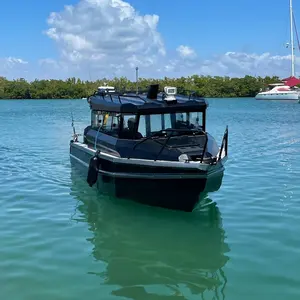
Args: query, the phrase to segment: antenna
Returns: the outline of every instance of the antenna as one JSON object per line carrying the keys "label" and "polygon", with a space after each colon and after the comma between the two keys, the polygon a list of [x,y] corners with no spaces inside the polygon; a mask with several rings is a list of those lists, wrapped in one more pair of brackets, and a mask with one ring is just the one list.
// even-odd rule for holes
{"label": "antenna", "polygon": [[138,72],[139,68],[137,66],[136,69],[136,93],[138,96],[138,82],[139,78],[138,77]]}
{"label": "antenna", "polygon": [[292,0],[290,0],[290,27],[291,33],[290,31],[291,37],[291,47],[292,63],[292,76],[296,75],[295,74],[295,67],[294,58],[295,60],[294,53],[294,43],[293,26],[293,11]]}
{"label": "antenna", "polygon": [[300,45],[298,33],[297,29],[296,24],[294,13],[293,14],[293,18],[294,28],[296,35],[298,46],[299,51],[300,49]]}

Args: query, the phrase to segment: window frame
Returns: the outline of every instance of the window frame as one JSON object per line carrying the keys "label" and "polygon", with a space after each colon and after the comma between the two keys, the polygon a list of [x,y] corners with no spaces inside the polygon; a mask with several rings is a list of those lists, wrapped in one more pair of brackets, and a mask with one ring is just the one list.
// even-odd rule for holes
{"label": "window frame", "polygon": [[[191,114],[195,113],[197,114],[198,112],[199,116],[199,124],[204,132],[205,132],[206,128],[206,111],[200,111],[196,110],[198,111],[181,111],[169,113],[163,113],[143,114],[139,114],[139,120],[141,116],[144,116],[146,120],[146,136],[144,137],[148,137],[154,132],[151,128],[152,126],[151,116],[160,116],[160,120],[161,128],[160,130],[165,130],[166,128],[166,119],[170,117],[171,127],[175,127],[174,126],[173,122],[179,121],[177,119],[177,115],[180,114],[185,114],[185,118],[190,122]],[[138,120],[138,126],[137,130],[138,130],[140,125]]]}

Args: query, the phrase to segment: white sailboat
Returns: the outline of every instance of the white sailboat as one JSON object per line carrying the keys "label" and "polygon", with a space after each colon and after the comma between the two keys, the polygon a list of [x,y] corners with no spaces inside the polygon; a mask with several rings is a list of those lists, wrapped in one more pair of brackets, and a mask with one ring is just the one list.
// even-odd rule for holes
{"label": "white sailboat", "polygon": [[282,82],[273,84],[269,84],[267,90],[263,92],[258,93],[255,98],[258,100],[300,100],[300,90],[295,86],[300,84],[300,80],[295,77],[295,61],[294,46],[293,13],[293,9],[292,0],[290,0],[290,23],[291,45],[291,77],[282,80]]}

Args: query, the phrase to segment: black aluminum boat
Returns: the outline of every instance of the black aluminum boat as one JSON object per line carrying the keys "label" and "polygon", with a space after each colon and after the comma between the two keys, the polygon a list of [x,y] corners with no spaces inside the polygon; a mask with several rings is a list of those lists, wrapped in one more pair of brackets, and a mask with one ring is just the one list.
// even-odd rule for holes
{"label": "black aluminum boat", "polygon": [[145,204],[187,211],[192,211],[198,202],[200,193],[209,191],[209,186],[214,186],[215,191],[221,186],[224,170],[224,164],[227,159],[228,139],[228,128],[226,128],[220,149],[213,137],[206,130],[206,110],[208,105],[205,99],[194,94],[188,96],[178,95],[176,87],[165,87],[163,92],[159,92],[159,86],[155,84],[150,86],[147,93],[120,93],[115,91],[113,87],[99,87],[95,94],[87,98],[91,111],[91,124],[84,129],[83,142],[78,141],[78,136],[74,131],[74,136],[70,143],[70,153],[71,161],[80,164],[87,173],[87,181],[90,186],[97,185],[100,190],[103,183],[112,182],[116,196],[136,200]]}

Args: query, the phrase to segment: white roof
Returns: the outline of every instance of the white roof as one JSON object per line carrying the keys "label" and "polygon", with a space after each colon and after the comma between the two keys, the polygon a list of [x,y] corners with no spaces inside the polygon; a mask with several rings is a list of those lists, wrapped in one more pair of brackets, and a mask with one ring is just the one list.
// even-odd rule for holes
{"label": "white roof", "polygon": [[114,90],[115,88],[111,86],[101,86],[97,88],[99,89],[103,89],[110,90]]}

